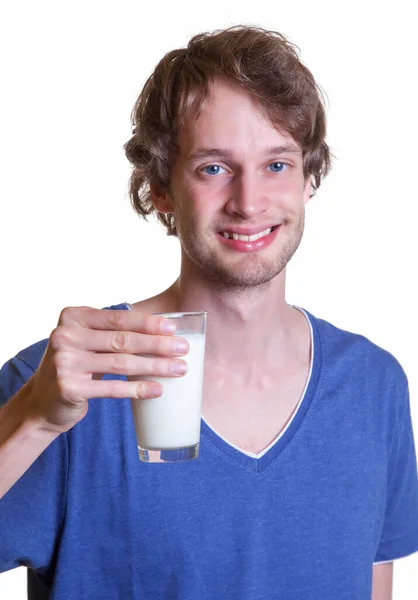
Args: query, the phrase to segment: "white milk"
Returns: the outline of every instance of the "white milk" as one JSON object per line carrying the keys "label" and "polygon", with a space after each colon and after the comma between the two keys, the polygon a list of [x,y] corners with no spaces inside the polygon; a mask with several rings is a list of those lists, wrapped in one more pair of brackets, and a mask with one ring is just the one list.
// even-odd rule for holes
{"label": "white milk", "polygon": [[164,392],[161,397],[149,399],[131,399],[131,403],[138,445],[142,448],[152,450],[166,450],[191,446],[198,443],[200,438],[200,430],[205,340],[204,335],[199,333],[191,334],[175,333],[180,337],[186,339],[190,346],[189,352],[183,357],[188,365],[188,371],[185,376],[175,377],[138,377],[138,379],[157,381],[163,385]]}

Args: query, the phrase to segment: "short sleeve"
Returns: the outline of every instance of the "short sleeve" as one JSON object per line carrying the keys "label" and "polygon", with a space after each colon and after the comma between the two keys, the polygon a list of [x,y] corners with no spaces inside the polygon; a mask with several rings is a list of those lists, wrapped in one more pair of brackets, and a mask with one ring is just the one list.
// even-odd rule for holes
{"label": "short sleeve", "polygon": [[[63,522],[65,511],[68,455],[67,440],[65,434],[58,437],[38,458],[17,482],[0,500],[0,572],[21,566],[27,566],[47,576],[53,561],[56,544]],[[0,406],[4,405],[24,384],[34,374],[29,362],[39,362],[46,344],[37,344],[26,352],[30,360],[26,362],[17,357],[10,360],[0,369]],[[34,356],[39,353],[39,357]]]}
{"label": "short sleeve", "polygon": [[374,563],[386,562],[412,554],[418,550],[418,481],[416,453],[411,415],[408,389],[407,389],[400,404],[398,418],[394,424],[394,428],[389,455],[387,484],[386,507],[382,530]]}

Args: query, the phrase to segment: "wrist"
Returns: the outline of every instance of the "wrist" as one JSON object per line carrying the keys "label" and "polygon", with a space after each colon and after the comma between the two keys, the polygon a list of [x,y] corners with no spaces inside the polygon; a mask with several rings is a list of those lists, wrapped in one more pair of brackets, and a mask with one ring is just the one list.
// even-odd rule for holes
{"label": "wrist", "polygon": [[31,416],[26,409],[26,400],[24,390],[20,393],[16,394],[5,406],[0,409],[0,499],[7,492],[51,443],[58,437],[59,433],[48,431],[42,425],[42,419]]}
{"label": "wrist", "polygon": [[46,440],[50,439],[49,443],[58,436],[60,432],[52,430],[41,416],[35,409],[35,404],[31,396],[32,384],[30,379],[5,406],[1,410],[0,433],[0,440],[3,440],[19,431],[19,436],[35,438],[45,437]]}

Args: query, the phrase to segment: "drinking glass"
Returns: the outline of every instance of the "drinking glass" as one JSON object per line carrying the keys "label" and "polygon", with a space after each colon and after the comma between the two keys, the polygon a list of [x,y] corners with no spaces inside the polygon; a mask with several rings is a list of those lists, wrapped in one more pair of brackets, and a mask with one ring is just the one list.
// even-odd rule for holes
{"label": "drinking glass", "polygon": [[204,361],[205,349],[206,323],[207,312],[153,313],[172,320],[176,323],[175,335],[186,339],[191,349],[184,357],[188,365],[188,371],[184,376],[170,377],[138,376],[137,379],[161,382],[164,389],[163,395],[157,398],[145,399],[131,399],[131,404],[140,460],[144,462],[176,462],[197,459],[199,451]]}

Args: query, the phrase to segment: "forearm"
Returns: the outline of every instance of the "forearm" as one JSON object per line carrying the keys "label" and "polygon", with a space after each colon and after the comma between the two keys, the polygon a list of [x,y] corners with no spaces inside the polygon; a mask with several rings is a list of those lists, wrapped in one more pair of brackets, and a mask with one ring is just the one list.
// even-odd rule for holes
{"label": "forearm", "polygon": [[40,422],[33,418],[29,418],[26,409],[28,395],[30,388],[30,384],[26,384],[5,406],[0,409],[0,498],[2,498],[6,493],[20,478],[25,473],[38,457],[54,440],[59,435],[41,427]]}
{"label": "forearm", "polygon": [[373,566],[372,592],[372,596],[371,600],[392,600],[393,596],[392,589],[393,591],[393,580],[394,562],[388,562],[386,563],[377,564]]}

